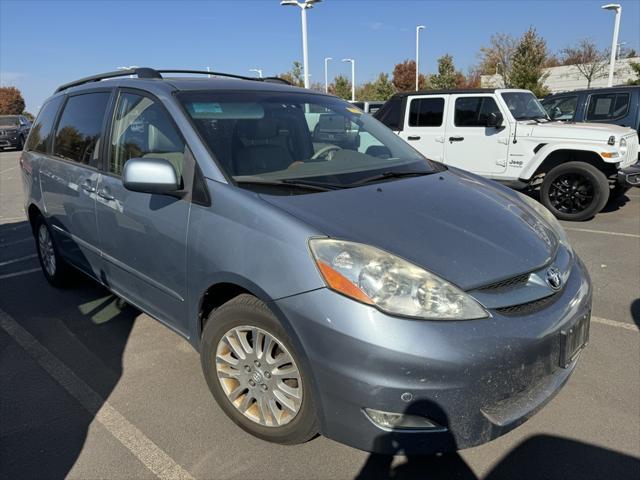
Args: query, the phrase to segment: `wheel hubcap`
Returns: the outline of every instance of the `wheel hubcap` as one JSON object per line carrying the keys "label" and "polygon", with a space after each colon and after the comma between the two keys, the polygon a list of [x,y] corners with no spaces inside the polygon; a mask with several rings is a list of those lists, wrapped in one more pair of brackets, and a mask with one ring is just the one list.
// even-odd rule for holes
{"label": "wheel hubcap", "polygon": [[44,224],[39,227],[38,238],[39,252],[44,268],[49,275],[53,277],[56,271],[56,260],[52,240],[47,228]]}
{"label": "wheel hubcap", "polygon": [[301,407],[303,390],[300,372],[296,363],[281,341],[271,334],[257,327],[241,326],[229,330],[219,341],[216,352],[216,368],[218,379],[229,401],[246,417],[263,426],[276,427],[285,425],[295,418]]}
{"label": "wheel hubcap", "polygon": [[594,185],[589,179],[579,174],[572,173],[561,175],[552,182],[549,192],[549,198],[552,206],[559,212],[572,214],[581,212],[588,208],[594,198]]}

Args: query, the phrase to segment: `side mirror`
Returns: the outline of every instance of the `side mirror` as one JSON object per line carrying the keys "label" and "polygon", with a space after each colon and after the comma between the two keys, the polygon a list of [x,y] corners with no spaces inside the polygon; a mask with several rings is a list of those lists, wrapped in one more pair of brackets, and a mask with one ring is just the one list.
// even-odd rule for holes
{"label": "side mirror", "polygon": [[503,115],[499,112],[493,112],[488,115],[488,116],[486,124],[487,127],[499,128],[502,126],[503,122]]}
{"label": "side mirror", "polygon": [[146,193],[158,193],[163,194],[172,193],[180,189],[180,182],[173,166],[168,160],[160,158],[132,158],[125,162],[122,179],[124,187],[128,190]]}

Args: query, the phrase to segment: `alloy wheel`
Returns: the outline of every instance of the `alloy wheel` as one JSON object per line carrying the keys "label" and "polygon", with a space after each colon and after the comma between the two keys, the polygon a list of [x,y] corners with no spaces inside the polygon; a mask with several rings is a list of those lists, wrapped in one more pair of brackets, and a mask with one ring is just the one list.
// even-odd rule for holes
{"label": "alloy wheel", "polygon": [[549,199],[551,204],[557,211],[570,214],[582,212],[590,206],[594,198],[594,185],[586,176],[575,173],[567,173],[556,178],[552,183],[549,190]]}
{"label": "alloy wheel", "polygon": [[56,272],[56,262],[55,253],[52,240],[47,227],[43,224],[41,224],[38,233],[38,238],[39,252],[42,263],[47,273],[50,277],[54,277]]}
{"label": "alloy wheel", "polygon": [[280,427],[292,421],[301,409],[303,391],[300,371],[293,357],[279,339],[268,332],[257,327],[247,326],[240,326],[231,329],[223,335],[217,346],[215,359],[217,376],[222,388],[228,399],[240,413],[254,422],[266,427]]}

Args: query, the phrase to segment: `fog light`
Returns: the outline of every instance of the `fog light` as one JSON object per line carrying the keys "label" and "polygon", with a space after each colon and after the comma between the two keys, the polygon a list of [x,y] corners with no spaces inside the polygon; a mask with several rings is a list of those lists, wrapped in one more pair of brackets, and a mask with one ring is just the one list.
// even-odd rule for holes
{"label": "fog light", "polygon": [[367,408],[365,408],[365,413],[372,422],[381,428],[399,430],[447,430],[435,422],[423,416],[388,412]]}

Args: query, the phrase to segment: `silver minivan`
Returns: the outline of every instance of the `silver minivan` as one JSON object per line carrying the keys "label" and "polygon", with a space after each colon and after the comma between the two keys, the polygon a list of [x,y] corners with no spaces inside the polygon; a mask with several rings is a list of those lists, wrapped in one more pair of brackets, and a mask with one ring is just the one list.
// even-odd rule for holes
{"label": "silver minivan", "polygon": [[200,352],[205,379],[223,411],[241,427],[261,439],[288,444],[305,442],[319,433],[357,448],[384,453],[430,453],[463,448],[485,442],[515,428],[543,406],[568,380],[588,339],[592,291],[588,273],[553,216],[539,204],[525,196],[477,176],[426,159],[374,118],[338,98],[286,85],[276,79],[251,79],[226,75],[166,76],[186,72],[137,69],[94,76],[64,85],[42,107],[20,160],[28,213],[45,277],[55,286],[62,286],[78,270],[184,337]]}

